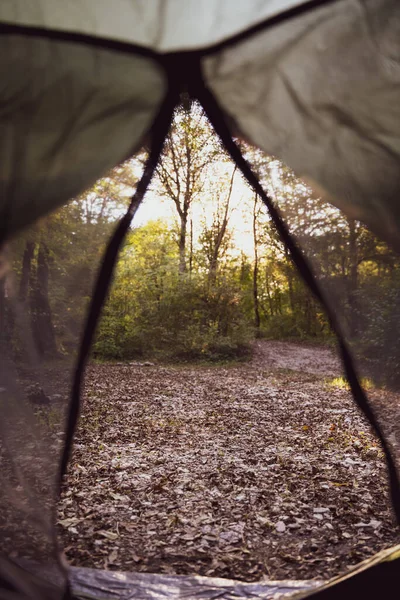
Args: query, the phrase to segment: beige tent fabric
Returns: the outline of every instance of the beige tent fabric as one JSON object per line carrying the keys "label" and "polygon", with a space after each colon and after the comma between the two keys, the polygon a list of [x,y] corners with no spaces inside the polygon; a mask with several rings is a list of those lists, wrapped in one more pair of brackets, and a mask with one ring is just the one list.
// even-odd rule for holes
{"label": "beige tent fabric", "polygon": [[[349,215],[364,221],[387,239],[399,240],[400,206],[398,199],[400,184],[400,3],[396,0],[337,0],[272,26],[203,59],[206,80],[227,113],[251,142],[281,159]],[[3,85],[0,106],[6,106],[0,116],[0,173],[1,197],[18,208],[13,217],[7,214],[8,225],[19,228],[26,219],[20,214],[20,207],[29,205],[33,215],[46,211],[51,204],[64,202],[132,151],[152,122],[165,89],[162,70],[151,60],[79,44],[41,40],[29,37],[7,37],[2,33],[0,67]],[[285,10],[304,4],[304,0],[250,0],[238,3],[231,0],[113,0],[74,0],[67,3],[57,0],[1,0],[0,22],[99,36],[107,40],[123,41],[161,52],[176,50],[204,49]],[[24,116],[20,119],[18,99],[24,97]],[[13,188],[10,177],[19,183]],[[50,147],[58,146],[54,156]]]}
{"label": "beige tent fabric", "polygon": [[198,50],[220,42],[288,9],[303,4],[306,0],[102,0],[30,0],[2,0],[0,4],[0,22],[78,33],[138,45],[159,52],[168,52],[182,50]]}
{"label": "beige tent fabric", "polygon": [[17,230],[81,192],[107,171],[140,148],[143,136],[152,124],[166,89],[163,73],[151,59],[77,44],[36,39],[17,35],[7,36],[2,35],[0,39],[0,220],[3,235]]}
{"label": "beige tent fabric", "polygon": [[223,107],[235,121],[244,136],[268,153],[277,156],[301,175],[314,182],[329,194],[329,200],[353,216],[365,221],[374,229],[398,244],[400,228],[400,4],[397,0],[345,0],[325,6],[267,30],[203,61],[207,82]]}

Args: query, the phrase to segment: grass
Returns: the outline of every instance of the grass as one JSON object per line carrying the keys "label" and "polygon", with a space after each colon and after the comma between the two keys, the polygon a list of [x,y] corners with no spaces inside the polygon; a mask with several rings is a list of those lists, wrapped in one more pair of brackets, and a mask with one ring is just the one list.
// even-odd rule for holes
{"label": "grass", "polygon": [[[346,390],[351,390],[348,381],[342,376],[339,377],[327,378],[324,381],[324,385],[329,388],[341,389]],[[371,379],[367,378],[361,378],[360,382],[364,390],[370,390],[375,388],[375,386]]]}

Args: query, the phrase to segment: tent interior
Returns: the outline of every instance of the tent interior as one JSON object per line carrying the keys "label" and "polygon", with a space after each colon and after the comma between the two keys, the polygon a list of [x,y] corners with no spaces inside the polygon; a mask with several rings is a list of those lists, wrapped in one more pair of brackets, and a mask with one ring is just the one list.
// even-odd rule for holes
{"label": "tent interior", "polygon": [[[400,6],[396,0],[255,0],[235,4],[225,1],[115,2],[37,0],[28,5],[20,0],[0,4],[0,355],[0,599],[115,598],[300,598],[395,597],[399,581],[400,547],[396,522],[400,521],[399,459],[400,361],[400,234]],[[387,505],[391,502],[391,545],[334,578],[249,582],[212,576],[128,572],[68,565],[57,528],[59,501],[68,499],[66,480],[80,414],[85,372],[92,349],[99,352],[99,330],[104,350],[116,334],[107,307],[113,277],[129,255],[124,249],[147,191],[151,202],[154,182],[173,156],[171,131],[185,131],[188,116],[196,116],[197,138],[201,140],[201,118],[215,131],[211,154],[218,153],[230,173],[252,192],[254,224],[258,214],[277,250],[270,260],[284,261],[311,292],[304,305],[304,317],[335,334],[346,380],[357,407],[374,434],[387,470]],[[90,396],[84,401],[90,421]]]}

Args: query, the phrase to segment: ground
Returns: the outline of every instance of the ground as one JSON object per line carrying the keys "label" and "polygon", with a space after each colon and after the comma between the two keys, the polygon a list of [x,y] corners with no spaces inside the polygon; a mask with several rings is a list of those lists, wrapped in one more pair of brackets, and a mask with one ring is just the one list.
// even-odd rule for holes
{"label": "ground", "polygon": [[[250,581],[267,579],[323,579],[337,574],[378,551],[399,542],[388,502],[386,472],[381,450],[342,382],[339,363],[331,350],[281,342],[258,341],[252,361],[226,366],[167,366],[147,364],[94,364],[88,369],[84,409],[67,482],[59,510],[60,531],[70,563],[77,565],[123,570],[220,576]],[[394,395],[390,402],[400,402]]]}

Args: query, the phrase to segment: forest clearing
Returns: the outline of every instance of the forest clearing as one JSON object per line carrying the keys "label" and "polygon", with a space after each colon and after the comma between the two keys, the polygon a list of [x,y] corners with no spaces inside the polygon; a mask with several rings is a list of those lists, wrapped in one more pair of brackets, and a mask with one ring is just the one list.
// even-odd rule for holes
{"label": "forest clearing", "polygon": [[[252,360],[224,365],[157,365],[153,363],[94,363],[88,369],[83,414],[76,438],[74,453],[59,509],[59,528],[67,557],[72,565],[131,571],[210,575],[253,581],[265,579],[325,579],[399,541],[389,504],[385,463],[380,449],[344,384],[338,360],[329,348],[263,340],[256,342]],[[387,407],[398,411],[400,398],[392,393]],[[387,393],[371,390],[371,396],[387,402]]]}

